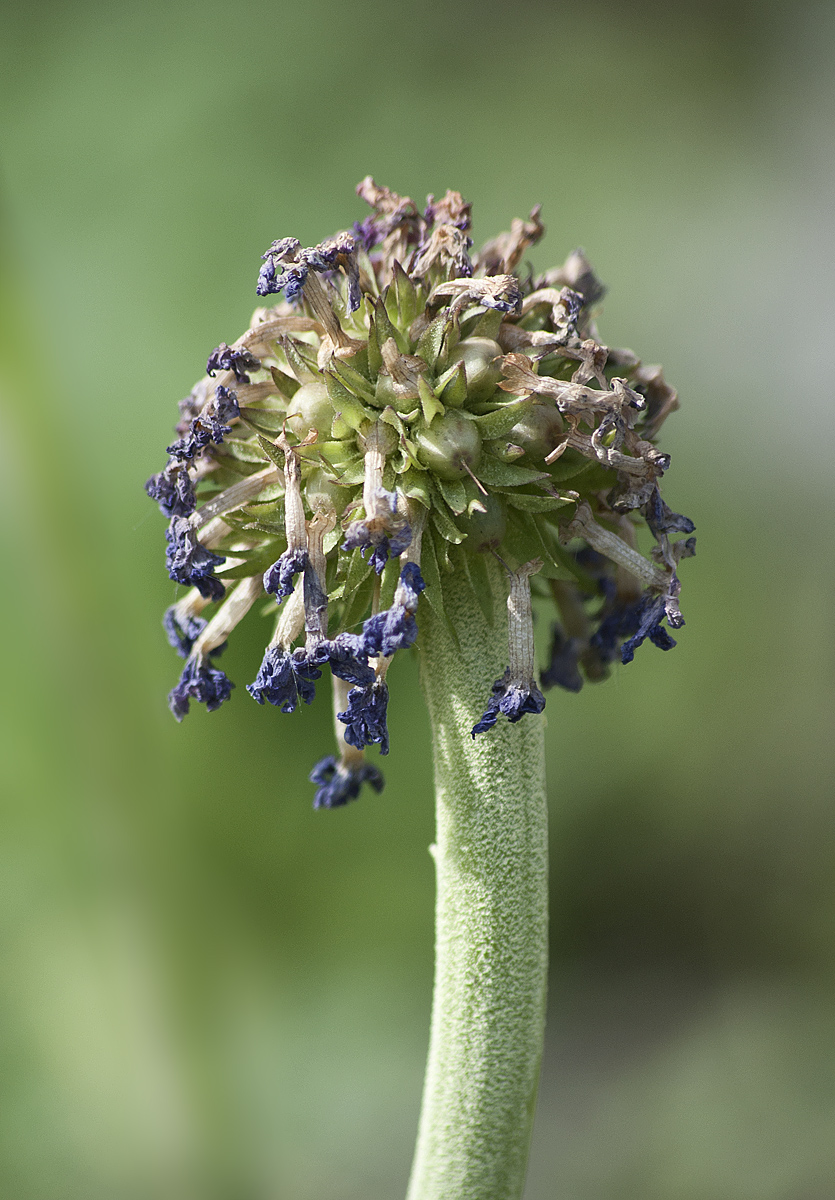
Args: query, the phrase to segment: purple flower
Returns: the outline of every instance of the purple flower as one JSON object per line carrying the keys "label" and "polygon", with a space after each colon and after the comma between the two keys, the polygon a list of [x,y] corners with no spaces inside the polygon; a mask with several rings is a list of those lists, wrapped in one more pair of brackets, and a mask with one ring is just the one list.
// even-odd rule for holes
{"label": "purple flower", "polygon": [[[258,295],[263,296],[280,293],[286,282],[281,264],[284,259],[293,259],[300,245],[298,239],[292,238],[284,238],[273,242],[269,249],[262,257],[264,264],[260,269],[256,291]],[[276,272],[279,266],[282,272],[279,277]]]}
{"label": "purple flower", "polygon": [[384,786],[384,779],[379,769],[371,764],[360,762],[356,764],[341,763],[334,756],[328,756],[319,761],[314,767],[309,776],[310,781],[318,785],[313,804],[314,809],[340,807],[357,798],[362,784],[367,782],[377,793],[381,792]]}
{"label": "purple flower", "polygon": [[178,461],[169,461],[163,471],[147,480],[145,484],[145,489],[150,498],[158,502],[161,512],[169,519],[173,517],[189,517],[195,508],[195,495],[192,481],[186,463]]}
{"label": "purple flower", "polygon": [[383,240],[387,231],[379,223],[374,215],[369,215],[360,222],[353,222],[353,233],[367,253]]}
{"label": "purple flower", "polygon": [[492,685],[491,696],[484,714],[471,731],[473,738],[479,733],[484,732],[495,725],[500,714],[505,715],[510,723],[517,723],[525,714],[540,714],[545,706],[545,698],[532,680],[528,681],[511,678],[509,668],[503,676]]}
{"label": "purple flower", "polygon": [[655,487],[650,499],[643,510],[648,525],[657,541],[661,541],[663,536],[672,532],[691,533],[695,532],[695,525],[689,518],[674,512],[668,507],[661,497],[659,489]]}
{"label": "purple flower", "polygon": [[215,389],[214,409],[218,421],[225,424],[233,419],[240,417],[240,410],[238,405],[236,392],[219,384]]}
{"label": "purple flower", "polygon": [[339,634],[331,641],[323,641],[317,649],[317,659],[320,655],[322,661],[327,661],[333,675],[356,686],[363,687],[373,682],[375,673],[368,663],[368,653],[362,636],[344,632]]}
{"label": "purple flower", "polygon": [[[170,645],[183,658],[188,658],[196,640],[208,623],[202,618],[191,614],[180,614],[175,604],[166,610],[162,622]],[[224,642],[224,644],[211,652],[218,655],[225,646]]]}
{"label": "purple flower", "polygon": [[584,684],[578,666],[578,658],[582,643],[579,639],[566,637],[560,625],[555,622],[552,628],[552,640],[549,665],[541,675],[540,681],[544,689],[559,686],[572,692],[579,692]]}
{"label": "purple flower", "polygon": [[214,568],[225,562],[225,557],[216,555],[200,544],[193,526],[184,518],[174,516],[166,533],[167,542],[166,563],[170,577],[181,584],[197,587],[203,597],[212,600],[218,600],[225,594],[224,584],[214,576]]}
{"label": "purple flower", "polygon": [[211,442],[222,444],[225,435],[231,428],[227,422],[240,416],[236,392],[219,385],[215,390],[215,397],[211,403],[191,421],[188,433],[167,448],[169,454],[179,460],[191,460]]}
{"label": "purple flower", "polygon": [[204,661],[190,658],[186,663],[179,682],[169,695],[169,708],[179,722],[188,713],[191,699],[205,704],[208,711],[214,711],[228,698],[234,685],[221,670]]}
{"label": "purple flower", "polygon": [[337,714],[338,719],[344,722],[347,727],[344,736],[347,743],[359,749],[375,743],[380,744],[380,753],[386,755],[389,751],[389,742],[386,721],[386,715],[388,699],[388,688],[384,681],[378,679],[366,686],[352,688],[348,695],[348,710]]}
{"label": "purple flower", "polygon": [[288,301],[295,299],[302,290],[307,275],[308,267],[304,262],[294,262],[300,243],[296,238],[284,238],[274,242],[262,257],[264,265],[260,269],[256,291],[259,296],[276,295],[283,290]]}
{"label": "purple flower", "polygon": [[636,648],[648,637],[653,644],[665,651],[674,647],[676,642],[660,622],[666,615],[666,600],[664,596],[655,597],[645,594],[636,604],[633,619],[637,627],[629,638],[621,647],[621,659],[624,664],[631,662]]}
{"label": "purple flower", "polygon": [[278,293],[283,289],[288,302],[293,302],[301,296],[308,272],[307,264],[300,263],[286,267],[273,292]]}
{"label": "purple flower", "polygon": [[369,562],[380,575],[390,557],[397,557],[407,549],[412,540],[412,530],[407,521],[397,515],[397,497],[395,492],[388,492],[381,488],[376,497],[377,513],[371,517],[351,522],[346,529],[342,549],[349,552],[359,548],[364,559],[366,550],[372,550]]}
{"label": "purple flower", "polygon": [[302,259],[315,271],[332,271],[342,267],[347,276],[349,305],[351,311],[357,311],[361,302],[361,294],[359,280],[359,269],[356,256],[357,247],[354,237],[349,233],[342,233],[319,244],[309,250],[302,251]]}
{"label": "purple flower", "polygon": [[608,614],[590,640],[590,644],[604,663],[614,661],[619,649],[621,660],[625,665],[633,660],[635,651],[647,638],[660,649],[669,650],[677,644],[661,623],[666,615],[666,597],[645,593],[637,601],[618,607]]}
{"label": "purple flower", "polygon": [[404,565],[395,593],[392,608],[366,619],[363,629],[363,641],[368,655],[392,656],[397,650],[406,648],[414,643],[418,633],[415,615],[420,594],[426,587],[417,564],[410,561]]}
{"label": "purple flower", "polygon": [[209,356],[206,369],[209,376],[213,378],[218,371],[232,371],[238,383],[249,384],[250,378],[247,372],[260,370],[261,362],[247,349],[243,348],[237,349],[229,347],[226,343],[221,343]]}
{"label": "purple flower", "polygon": [[281,603],[284,599],[292,594],[295,584],[295,576],[304,570],[307,563],[307,552],[303,549],[288,549],[279,558],[264,574],[263,583],[265,592],[276,595],[277,603]]}
{"label": "purple flower", "polygon": [[260,704],[267,702],[286,713],[294,712],[300,700],[310,705],[315,697],[314,681],[320,678],[322,673],[314,658],[301,648],[291,652],[280,646],[267,647],[262,663],[255,681],[247,687],[247,691]]}

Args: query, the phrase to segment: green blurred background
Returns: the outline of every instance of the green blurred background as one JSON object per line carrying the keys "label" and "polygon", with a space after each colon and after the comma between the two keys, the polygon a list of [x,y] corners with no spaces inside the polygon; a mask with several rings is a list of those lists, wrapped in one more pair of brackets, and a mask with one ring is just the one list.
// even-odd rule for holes
{"label": "green blurred background", "polygon": [[662,438],[673,459],[665,496],[698,524],[699,555],[682,570],[687,625],[671,655],[646,648],[601,687],[550,696],[547,713],[552,831],[552,974],[548,1040],[526,1200],[829,1200],[835,1193],[835,939],[831,449],[835,426],[828,366],[833,310],[833,6],[804,3],[639,4],[298,2],[4,3],[0,8],[0,384],[3,407],[0,483],[3,543],[2,838],[0,845],[0,1194],[12,1200],[385,1200],[404,1192],[419,1104],[432,975],[432,805],[429,734],[413,661],[395,662],[387,790],[339,812],[313,813],[307,771],[329,744],[327,702],[292,718],[259,708],[245,695],[269,627],[254,617],[235,636],[223,664],[239,687],[221,711],[173,723],[164,700],[180,668],[158,625],[173,592],[162,565],[164,524],[141,485],[160,466],[177,407],[214,346],[246,328],[260,255],[273,238],[293,233],[308,245],[364,214],[352,188],[366,173],[416,198],[454,186],[475,202],[477,244],[541,200],[549,237],[530,256],[543,269],[582,244],[609,287],[601,335],[663,365],[684,400]]}

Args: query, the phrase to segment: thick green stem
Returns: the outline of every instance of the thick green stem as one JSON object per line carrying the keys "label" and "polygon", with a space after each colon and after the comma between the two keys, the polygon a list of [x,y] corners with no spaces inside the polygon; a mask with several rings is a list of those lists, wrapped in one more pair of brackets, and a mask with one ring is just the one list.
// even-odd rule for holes
{"label": "thick green stem", "polygon": [[437,801],[436,971],[430,1044],[421,1117],[408,1200],[519,1200],[523,1187],[543,1044],[547,963],[547,825],[544,768],[544,718],[529,715],[513,726],[502,717],[494,729],[473,739],[470,731],[485,709],[491,683],[502,675],[507,664],[506,578],[497,563],[488,564],[494,600],[495,625],[486,622],[465,571],[444,580],[446,614],[459,636],[457,646],[443,620],[426,605],[421,615],[421,670],[433,731]]}

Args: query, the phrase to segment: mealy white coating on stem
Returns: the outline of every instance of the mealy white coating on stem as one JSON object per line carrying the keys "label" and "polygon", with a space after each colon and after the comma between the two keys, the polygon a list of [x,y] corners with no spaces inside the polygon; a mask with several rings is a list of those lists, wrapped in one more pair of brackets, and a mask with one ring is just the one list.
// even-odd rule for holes
{"label": "mealy white coating on stem", "polygon": [[504,572],[492,560],[487,565],[499,620],[488,626],[464,573],[444,579],[445,610],[457,633],[459,646],[427,603],[421,603],[421,671],[433,732],[437,802],[437,841],[433,851],[437,868],[436,973],[431,1035],[422,1111],[408,1200],[519,1200],[523,1187],[543,1043],[547,968],[547,820],[544,771],[544,718],[530,714],[518,723],[500,722],[488,737],[471,738],[470,730],[481,715],[491,683],[506,667],[507,637]]}

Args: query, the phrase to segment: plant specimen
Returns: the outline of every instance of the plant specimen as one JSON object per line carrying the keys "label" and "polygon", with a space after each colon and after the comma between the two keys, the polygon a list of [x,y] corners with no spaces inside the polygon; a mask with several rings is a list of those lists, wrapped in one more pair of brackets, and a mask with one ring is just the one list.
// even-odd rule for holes
{"label": "plant specimen", "polygon": [[[311,770],[316,808],[336,808],[385,783],[367,748],[389,753],[387,671],[394,655],[416,646],[433,732],[437,794],[437,968],[430,1055],[409,1200],[500,1200],[521,1195],[542,1047],[547,959],[547,847],[542,712],[548,687],[579,691],[584,682],[604,679],[614,661],[629,662],[643,641],[667,651],[680,625],[678,562],[694,552],[693,523],[667,506],[659,489],[670,458],[655,446],[660,426],[679,401],[659,370],[601,342],[594,316],[604,291],[581,250],[539,277],[523,264],[525,252],[544,235],[539,208],[472,254],[470,205],[455,191],[421,208],[367,177],[357,189],[372,211],[365,220],[310,248],[286,236],[263,254],[256,292],[279,300],[256,310],[244,335],[211,351],[206,374],[183,402],[167,465],[145,485],[169,521],[166,561],[171,578],[190,589],[165,613],[165,631],[186,665],[170,696],[171,711],[181,720],[193,700],[218,709],[234,686],[215,662],[234,628],[265,595],[276,620],[249,695],[288,714],[311,701],[326,670],[332,679],[335,745]],[[547,666],[536,672],[533,601],[554,611]]]}

